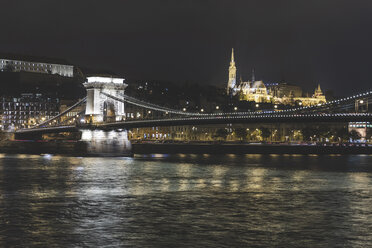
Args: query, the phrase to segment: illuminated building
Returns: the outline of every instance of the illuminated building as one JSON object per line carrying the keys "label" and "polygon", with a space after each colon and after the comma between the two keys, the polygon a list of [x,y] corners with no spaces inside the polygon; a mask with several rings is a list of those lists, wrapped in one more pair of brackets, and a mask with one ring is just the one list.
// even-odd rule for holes
{"label": "illuminated building", "polygon": [[29,127],[41,122],[54,116],[59,114],[59,99],[54,98],[46,97],[40,94],[26,93],[28,94],[22,94],[18,97],[0,97],[0,109],[1,123],[0,128],[3,130],[9,128],[18,128]]}
{"label": "illuminated building", "polygon": [[53,59],[41,57],[32,56],[28,56],[9,54],[0,54],[0,71],[4,71],[21,72],[21,71],[46,74],[57,74],[61,76],[68,77],[73,77],[74,75],[73,71],[74,67],[65,61],[60,59]]}
{"label": "illuminated building", "polygon": [[368,122],[350,122],[348,127],[348,131],[350,132],[355,131],[360,135],[361,141],[371,140],[372,138],[372,123]]}
{"label": "illuminated building", "polygon": [[237,93],[234,91],[237,89],[236,86],[236,68],[234,58],[234,51],[232,48],[231,60],[229,70],[229,77],[227,90],[227,94],[233,94]]}
{"label": "illuminated building", "polygon": [[236,78],[236,68],[234,58],[234,51],[232,51],[231,59],[229,69],[229,77],[227,87],[227,93],[230,95],[239,95],[240,100],[253,102],[260,103],[270,103],[277,104],[294,105],[296,104],[304,106],[308,106],[320,104],[325,103],[326,99],[319,84],[312,97],[306,97],[302,96],[302,89],[298,86],[283,84],[266,85],[263,81],[255,81],[254,70],[252,73],[252,77],[251,81],[246,81],[240,80],[240,83],[237,83]]}

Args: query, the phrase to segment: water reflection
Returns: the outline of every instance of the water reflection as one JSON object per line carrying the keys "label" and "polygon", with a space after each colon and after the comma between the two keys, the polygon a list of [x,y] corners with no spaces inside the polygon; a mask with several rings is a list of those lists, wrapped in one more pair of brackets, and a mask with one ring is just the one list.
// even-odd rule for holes
{"label": "water reflection", "polygon": [[322,156],[236,155],[232,156],[180,155],[171,156],[156,156],[128,158],[76,158],[46,155],[42,156],[17,155],[0,157],[0,247],[31,246],[96,246],[165,247],[169,246],[186,247],[244,247],[248,246],[275,247],[295,246],[299,247],[372,246],[372,241],[369,235],[372,225],[371,156]]}

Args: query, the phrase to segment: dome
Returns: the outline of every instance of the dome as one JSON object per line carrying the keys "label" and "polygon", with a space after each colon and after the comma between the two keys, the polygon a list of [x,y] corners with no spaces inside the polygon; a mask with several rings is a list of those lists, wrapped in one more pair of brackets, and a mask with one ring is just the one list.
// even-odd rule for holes
{"label": "dome", "polygon": [[253,84],[252,88],[257,88],[266,89],[266,87],[263,82],[264,81],[255,81]]}

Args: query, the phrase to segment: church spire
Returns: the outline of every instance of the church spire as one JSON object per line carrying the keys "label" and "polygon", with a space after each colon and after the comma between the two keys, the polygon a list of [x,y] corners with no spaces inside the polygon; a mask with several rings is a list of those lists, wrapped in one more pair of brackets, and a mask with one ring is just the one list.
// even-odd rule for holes
{"label": "church spire", "polygon": [[323,96],[323,93],[321,89],[320,84],[317,85],[319,86],[315,89],[314,96],[316,97]]}
{"label": "church spire", "polygon": [[234,48],[232,48],[231,59],[231,63],[230,61],[231,64],[235,63],[234,58]]}
{"label": "church spire", "polygon": [[227,88],[227,94],[234,93],[236,85],[236,68],[234,58],[234,50],[232,47],[231,60],[229,68],[229,78]]}
{"label": "church spire", "polygon": [[252,71],[252,85],[255,81],[255,72],[253,68]]}

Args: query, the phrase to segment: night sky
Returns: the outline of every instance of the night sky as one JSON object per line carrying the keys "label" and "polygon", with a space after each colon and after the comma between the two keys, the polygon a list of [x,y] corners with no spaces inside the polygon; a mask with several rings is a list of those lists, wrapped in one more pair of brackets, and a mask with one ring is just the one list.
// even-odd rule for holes
{"label": "night sky", "polygon": [[106,0],[89,0],[84,1],[70,0],[0,0],[0,21],[1,25],[0,52],[6,52],[64,58],[78,66],[109,70],[125,77],[128,83],[134,80],[166,80],[180,83],[187,82],[221,85],[227,82],[227,72],[232,47],[234,46],[238,73],[245,80],[251,77],[252,67],[256,72],[256,78],[269,82],[283,81],[300,85],[311,92],[319,82],[324,89],[332,90],[338,95],[346,95],[371,88],[372,48],[372,0],[366,0],[303,0],[265,0],[250,1],[246,0]]}

